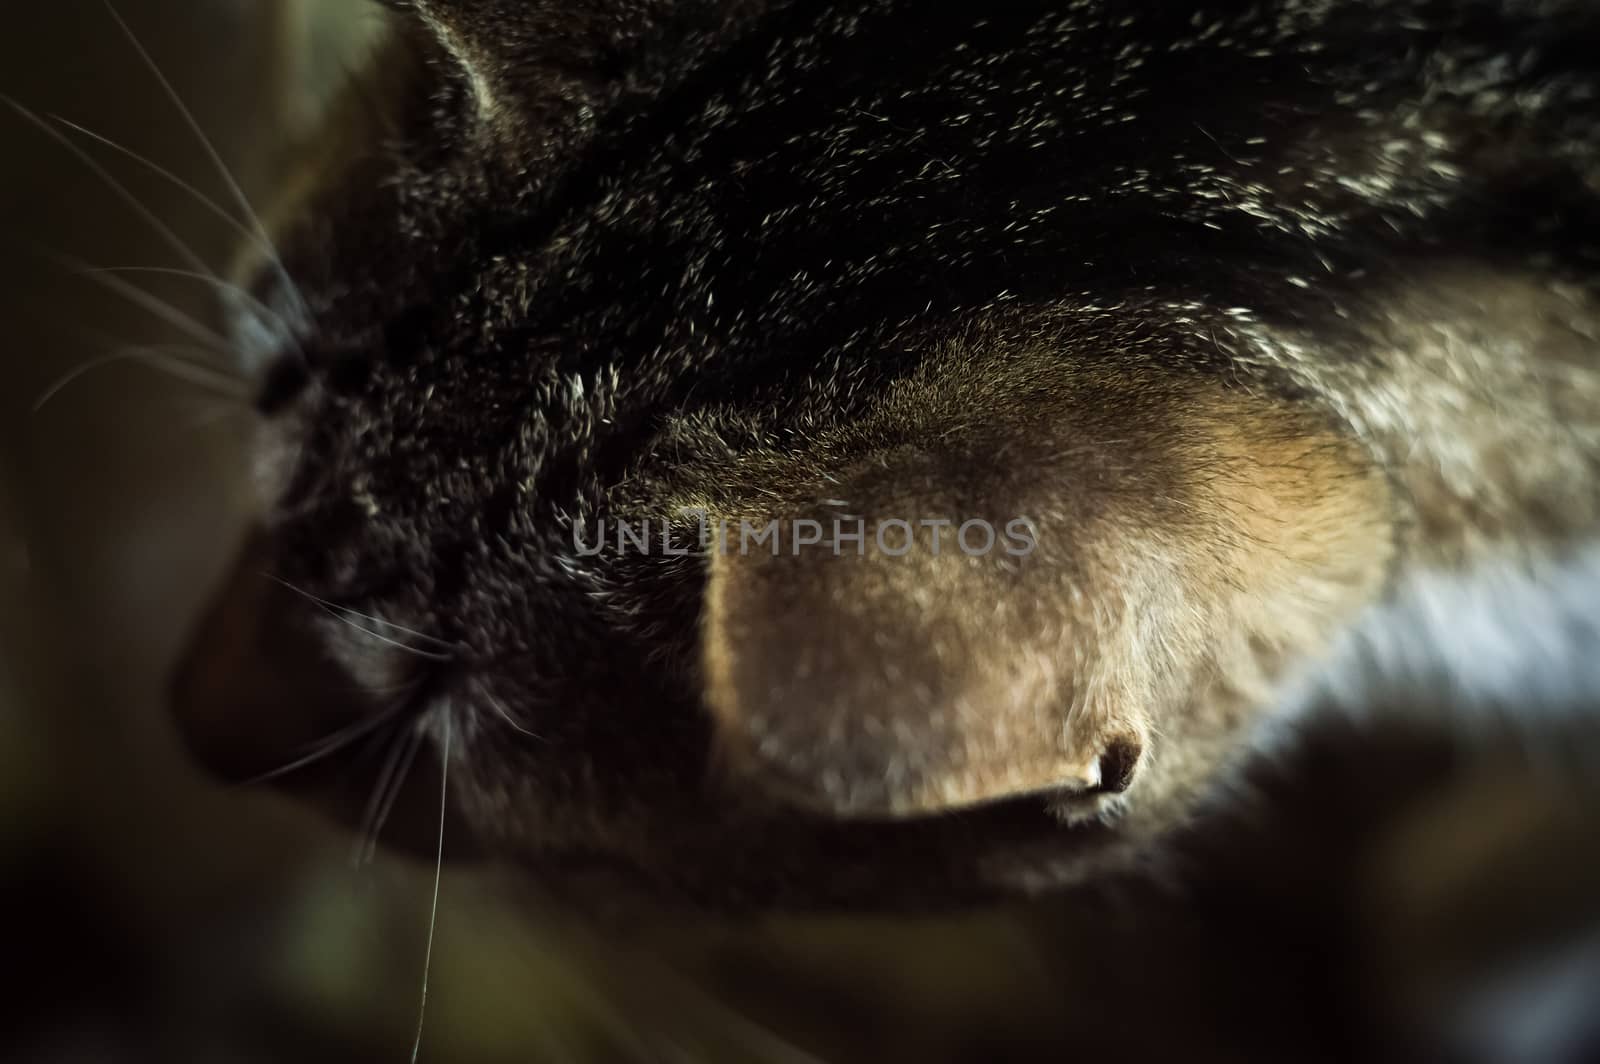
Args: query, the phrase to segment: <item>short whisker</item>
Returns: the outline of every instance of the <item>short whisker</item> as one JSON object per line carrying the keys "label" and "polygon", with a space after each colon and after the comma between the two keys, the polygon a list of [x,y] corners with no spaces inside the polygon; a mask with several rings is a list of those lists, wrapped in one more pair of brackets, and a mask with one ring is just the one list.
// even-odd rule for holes
{"label": "short whisker", "polygon": [[[454,655],[461,650],[459,646],[433,636],[339,604],[313,594],[269,573],[263,572],[261,576],[299,595],[360,631],[381,641],[422,656],[440,660],[452,660]],[[356,623],[354,619],[364,620],[432,645],[440,649],[432,652],[386,636]]]}
{"label": "short whisker", "polygon": [[508,726],[520,734],[541,742],[548,742],[545,737],[524,727],[516,722],[504,705],[497,699],[481,684],[474,684],[474,689],[488,707]]}

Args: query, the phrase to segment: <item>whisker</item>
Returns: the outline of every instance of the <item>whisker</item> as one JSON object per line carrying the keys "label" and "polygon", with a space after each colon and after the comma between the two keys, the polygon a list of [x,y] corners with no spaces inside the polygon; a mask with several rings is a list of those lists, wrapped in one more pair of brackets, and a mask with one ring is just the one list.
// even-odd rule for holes
{"label": "whisker", "polygon": [[271,243],[266,243],[262,235],[194,186],[173,172],[116,140],[53,112],[48,115],[51,120],[120,154],[167,181],[192,197],[197,204],[226,224],[234,232],[247,240],[270,257],[277,255]]}
{"label": "whisker", "polygon": [[304,755],[280,767],[240,782],[236,786],[246,788],[260,785],[283,777],[308,767],[336,754],[392,722],[408,703],[406,698],[400,698],[388,709],[370,718],[357,721],[338,730],[318,742]]}
{"label": "whisker", "polygon": [[407,730],[398,736],[385,763],[361,821],[361,829],[352,847],[351,858],[352,866],[357,867],[371,862],[375,855],[379,836],[391,813],[422,743],[423,730],[420,726]]}
{"label": "whisker", "polygon": [[453,661],[452,655],[420,648],[382,634],[362,625],[350,615],[351,611],[331,606],[320,606],[328,615],[355,630],[377,641],[425,659],[442,662]]}
{"label": "whisker", "polygon": [[67,269],[106,288],[189,336],[209,345],[214,353],[224,356],[231,351],[231,345],[229,340],[172,304],[110,273],[98,272],[93,267],[65,256],[52,256]]}
{"label": "whisker", "polygon": [[450,660],[452,655],[460,650],[459,646],[439,638],[336,603],[313,594],[269,573],[263,572],[259,575],[299,595],[373,637],[419,654],[428,656],[426,651],[386,637],[379,633],[355,624],[349,618],[359,618],[436,646],[442,652],[435,656],[440,660]]}
{"label": "whisker", "polygon": [[172,345],[154,345],[126,349],[88,360],[73,369],[48,388],[33,405],[33,413],[37,414],[63,391],[81,378],[98,369],[118,363],[129,362],[160,370],[177,379],[206,388],[217,396],[240,402],[248,400],[249,392],[237,379],[207,366],[177,357],[177,353],[191,353],[205,349]]}
{"label": "whisker", "polygon": [[451,719],[447,707],[441,707],[442,723],[440,805],[436,864],[417,1026],[411,1059],[412,1064],[416,1064],[420,1055],[425,1018],[434,941],[437,922],[439,893],[442,876],[442,855],[448,791],[448,770],[450,762],[451,738]]}
{"label": "whisker", "polygon": [[169,267],[95,267],[88,272],[94,273],[168,276],[193,280],[206,284],[222,292],[232,292],[250,305],[254,319],[265,327],[276,321],[279,334],[299,351],[299,346],[291,326],[282,315],[241,285],[221,278],[196,271]]}
{"label": "whisker", "polygon": [[298,305],[299,312],[306,318],[311,317],[303,294],[288,273],[274,244],[245,192],[191,111],[133,30],[120,14],[111,0],[103,0],[106,10],[154,77],[198,141],[252,226],[277,274]]}
{"label": "whisker", "polygon": [[480,683],[474,683],[473,688],[489,707],[510,727],[517,732],[540,742],[548,742],[545,737],[526,728],[516,722],[504,705],[500,702]]}
{"label": "whisker", "polygon": [[0,94],[0,100],[25,120],[42,131],[75,156],[162,237],[189,265],[203,272],[208,270],[206,262],[143,202],[95,158],[48,122],[9,96]]}

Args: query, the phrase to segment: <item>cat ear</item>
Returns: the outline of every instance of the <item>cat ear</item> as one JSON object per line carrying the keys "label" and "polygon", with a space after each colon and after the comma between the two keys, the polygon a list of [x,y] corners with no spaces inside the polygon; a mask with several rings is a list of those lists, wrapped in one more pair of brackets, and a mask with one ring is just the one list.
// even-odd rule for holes
{"label": "cat ear", "polygon": [[888,817],[922,815],[1035,793],[1069,815],[1104,815],[1162,759],[1160,745],[1208,723],[1184,718],[1207,685],[1259,683],[1261,658],[1311,646],[1377,588],[1386,556],[1381,483],[1349,448],[1288,415],[1250,411],[1191,415],[1195,403],[1140,399],[1084,406],[1041,425],[988,430],[969,440],[891,449],[830,477],[829,501],[779,515],[729,521],[712,558],[702,645],[706,692],[729,766],[790,800],[843,816]]}

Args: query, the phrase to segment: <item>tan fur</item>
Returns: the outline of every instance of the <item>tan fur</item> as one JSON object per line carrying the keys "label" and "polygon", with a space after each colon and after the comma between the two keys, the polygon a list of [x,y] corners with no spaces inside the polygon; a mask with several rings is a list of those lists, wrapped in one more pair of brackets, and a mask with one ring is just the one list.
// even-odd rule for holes
{"label": "tan fur", "polygon": [[[1054,794],[1069,818],[1105,814],[1128,801],[1193,787],[1219,756],[1280,661],[1315,650],[1340,621],[1376,594],[1389,556],[1388,502],[1381,478],[1354,447],[1305,414],[1275,402],[1198,385],[1168,394],[1159,386],[1098,388],[1099,413],[1085,419],[1082,401],[1059,407],[1027,455],[945,454],[905,448],[873,456],[830,488],[851,511],[880,517],[1032,518],[1040,548],[1026,559],[933,554],[927,529],[909,557],[887,557],[870,541],[865,557],[823,549],[719,555],[712,561],[704,656],[709,701],[732,760],[791,797],[846,815],[917,815],[1039,792]],[[1119,744],[1141,761],[1126,796],[1108,790],[1101,759]],[[793,513],[826,520],[826,508]]]}
{"label": "tan fur", "polygon": [[1523,270],[1491,269],[1455,262],[1437,262],[1418,268],[1408,283],[1370,296],[1369,305],[1349,314],[1356,330],[1349,340],[1241,325],[1239,332],[1259,357],[1334,400],[1338,414],[1371,449],[1375,461],[1390,471],[1397,487],[1406,549],[1436,563],[1461,564],[1489,555],[1540,553],[1548,547],[1589,535],[1600,516],[1600,375],[1595,354],[1600,348],[1600,302],[1592,293]]}

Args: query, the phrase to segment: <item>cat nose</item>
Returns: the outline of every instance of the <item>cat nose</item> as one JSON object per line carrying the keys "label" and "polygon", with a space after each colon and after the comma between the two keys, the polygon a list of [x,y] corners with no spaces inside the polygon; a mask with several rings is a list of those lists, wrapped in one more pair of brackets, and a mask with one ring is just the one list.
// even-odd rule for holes
{"label": "cat nose", "polygon": [[[405,768],[390,782],[383,768],[408,742],[414,755],[434,719],[426,694],[432,675],[411,675],[393,684],[381,674],[413,668],[414,654],[392,659],[374,654],[368,641],[356,675],[339,649],[348,628],[317,601],[268,575],[269,556],[259,536],[252,540],[204,614],[171,677],[171,698],[180,735],[200,765],[229,783],[273,783],[337,824],[369,830],[366,809],[370,796],[387,786],[381,841],[386,848],[431,858],[438,852],[440,769],[436,758],[407,756]],[[477,853],[468,825],[452,809],[443,852],[453,860]],[[384,748],[388,757],[362,757]],[[409,693],[397,702],[396,689]]]}
{"label": "cat nose", "polygon": [[378,714],[377,699],[330,656],[314,604],[266,574],[267,557],[259,537],[254,536],[204,613],[172,675],[171,700],[180,735],[200,764],[224,779],[240,782],[282,769],[337,734]]}

